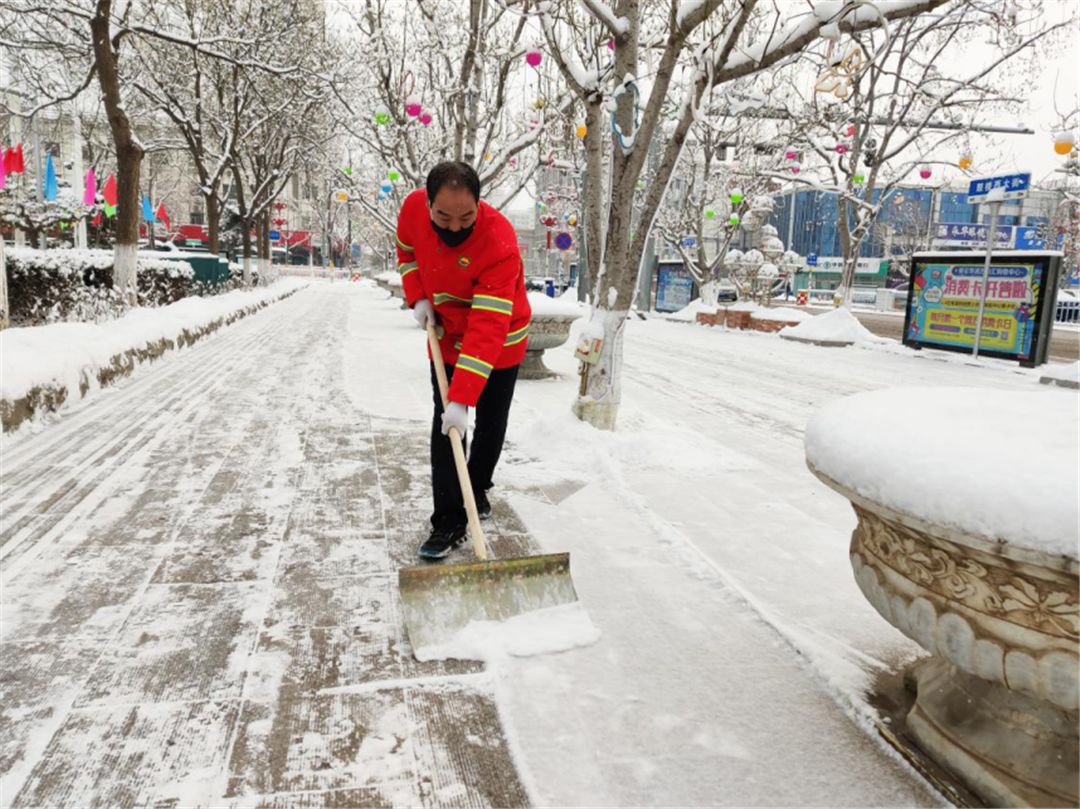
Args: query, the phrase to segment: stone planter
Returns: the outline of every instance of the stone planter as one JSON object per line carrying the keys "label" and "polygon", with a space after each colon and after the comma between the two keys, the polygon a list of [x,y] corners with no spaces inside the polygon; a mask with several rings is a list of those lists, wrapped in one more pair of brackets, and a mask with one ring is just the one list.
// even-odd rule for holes
{"label": "stone planter", "polygon": [[714,326],[721,326],[725,325],[725,314],[726,310],[722,309],[715,313],[703,312],[696,313],[696,322],[703,325]]}
{"label": "stone planter", "polygon": [[767,319],[751,317],[750,322],[750,329],[770,333],[778,332],[784,328],[790,326],[795,326],[799,324],[798,321],[787,321],[771,319]]}
{"label": "stone planter", "polygon": [[557,376],[557,374],[546,367],[542,359],[545,350],[563,345],[568,340],[571,324],[582,315],[578,314],[538,314],[534,313],[529,326],[526,355],[519,369],[519,379],[542,379]]}
{"label": "stone planter", "polygon": [[1078,802],[1078,705],[1080,658],[1078,595],[1080,568],[1076,560],[965,534],[883,506],[834,481],[810,465],[817,476],[851,501],[859,522],[852,536],[850,558],[859,588],[885,619],[933,655],[916,664],[908,675],[917,685],[917,699],[907,718],[908,729],[921,749],[953,774],[990,806],[1076,806]]}

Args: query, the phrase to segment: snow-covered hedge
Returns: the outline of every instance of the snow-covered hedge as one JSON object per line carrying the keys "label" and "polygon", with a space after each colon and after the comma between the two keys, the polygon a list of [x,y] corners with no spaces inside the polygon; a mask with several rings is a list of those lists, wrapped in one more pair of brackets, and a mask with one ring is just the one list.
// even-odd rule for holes
{"label": "snow-covered hedge", "polygon": [[42,412],[51,412],[131,373],[138,364],[155,360],[171,349],[187,346],[218,329],[296,292],[309,283],[301,279],[285,279],[263,288],[230,292],[205,298],[193,296],[161,308],[130,308],[122,317],[103,323],[59,323],[27,328],[16,327],[0,331],[0,421],[6,433]]}
{"label": "snow-covered hedge", "polygon": [[[10,319],[13,325],[28,326],[67,321],[99,322],[119,316],[124,310],[120,297],[113,287],[113,254],[112,250],[74,249],[39,250],[31,248],[14,248],[6,251]],[[195,274],[190,264],[181,260],[165,260],[141,254],[137,260],[138,297],[140,306],[163,306],[193,294]]]}

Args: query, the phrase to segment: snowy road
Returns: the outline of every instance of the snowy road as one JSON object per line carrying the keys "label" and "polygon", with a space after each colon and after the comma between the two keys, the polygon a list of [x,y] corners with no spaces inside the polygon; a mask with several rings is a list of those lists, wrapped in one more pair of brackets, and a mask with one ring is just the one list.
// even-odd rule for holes
{"label": "snowy road", "polygon": [[[1036,377],[997,362],[979,365],[896,349],[827,349],[655,320],[629,326],[624,409],[617,434],[598,434],[569,417],[575,366],[569,347],[547,354],[562,379],[520,384],[496,500],[494,553],[570,550],[578,593],[603,636],[597,645],[558,655],[480,663],[417,664],[408,653],[397,612],[395,570],[411,562],[427,510],[426,427],[430,404],[422,335],[385,294],[369,286],[320,283],[99,395],[36,433],[5,440],[3,458],[2,593],[4,660],[0,745],[3,806],[139,806],[176,798],[180,805],[280,806],[427,805],[923,805],[939,801],[851,718],[866,715],[865,694],[878,671],[894,670],[918,650],[879,618],[855,587],[845,553],[854,519],[847,504],[812,478],[803,465],[801,431],[816,406],[848,393],[895,384],[1033,386]],[[911,414],[882,413],[882,428]]]}

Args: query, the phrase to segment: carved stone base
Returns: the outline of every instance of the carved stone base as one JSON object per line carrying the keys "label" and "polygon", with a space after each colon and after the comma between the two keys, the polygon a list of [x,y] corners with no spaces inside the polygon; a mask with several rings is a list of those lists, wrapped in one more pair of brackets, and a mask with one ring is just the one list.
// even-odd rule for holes
{"label": "carved stone base", "polygon": [[543,362],[543,357],[544,349],[538,350],[528,350],[519,368],[518,376],[520,379],[535,380],[559,376],[556,372],[550,370]]}
{"label": "carved stone base", "polygon": [[1047,703],[963,672],[940,658],[930,658],[911,672],[917,684],[917,700],[907,719],[907,728],[921,748],[962,780],[966,786],[992,806],[1033,806],[1042,807],[1075,806],[1079,804],[1077,762],[1079,758],[1077,713],[1062,711]]}

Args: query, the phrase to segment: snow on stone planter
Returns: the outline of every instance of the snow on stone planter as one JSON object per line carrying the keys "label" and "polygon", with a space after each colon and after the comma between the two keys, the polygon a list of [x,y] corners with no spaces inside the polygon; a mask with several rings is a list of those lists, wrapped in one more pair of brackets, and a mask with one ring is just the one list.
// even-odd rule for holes
{"label": "snow on stone planter", "polygon": [[284,279],[272,285],[252,290],[239,290],[211,297],[191,297],[160,308],[134,308],[120,318],[102,323],[60,323],[0,331],[0,422],[7,433],[40,413],[56,411],[64,405],[85,396],[91,389],[108,385],[131,372],[137,364],[154,360],[169,350],[189,345],[220,328],[294,293],[308,283],[300,279]]}
{"label": "snow on stone planter", "polygon": [[780,336],[786,339],[829,347],[843,347],[863,342],[884,342],[883,338],[878,337],[865,328],[847,308],[842,307],[826,313],[808,318],[798,325],[785,328],[780,331]]}
{"label": "snow on stone planter", "polygon": [[1080,389],[1080,361],[1067,365],[1063,364],[1057,365],[1049,365],[1043,369],[1040,378],[1040,383],[1075,389]]}
{"label": "snow on stone planter", "polygon": [[932,654],[908,672],[917,684],[917,699],[907,718],[908,730],[919,746],[989,805],[1075,806],[1078,802],[1080,627],[1078,547],[1080,480],[1076,455],[1079,438],[1076,394],[1050,389],[1026,392],[949,388],[909,388],[864,393],[832,403],[810,419],[805,438],[807,464],[818,477],[850,500],[859,521],[851,539],[850,558],[859,588],[885,619]]}
{"label": "snow on stone planter", "polygon": [[805,320],[814,316],[804,311],[782,307],[780,308],[761,308],[751,313],[750,326],[751,330],[770,332],[777,332],[789,326],[797,326]]}
{"label": "snow on stone planter", "polygon": [[555,299],[543,294],[533,292],[528,295],[532,316],[529,326],[526,355],[518,372],[521,379],[542,379],[558,375],[545,366],[542,359],[544,351],[565,344],[569,337],[570,328],[573,321],[583,316],[583,310],[576,300]]}
{"label": "snow on stone planter", "polygon": [[[704,303],[700,298],[695,298],[684,308],[676,312],[665,315],[665,319],[691,323],[696,322],[712,325],[717,325],[708,321],[717,314],[717,306]],[[703,315],[708,317],[703,319]]]}

